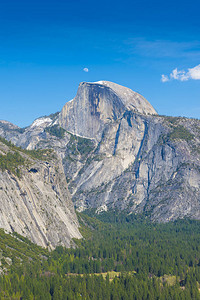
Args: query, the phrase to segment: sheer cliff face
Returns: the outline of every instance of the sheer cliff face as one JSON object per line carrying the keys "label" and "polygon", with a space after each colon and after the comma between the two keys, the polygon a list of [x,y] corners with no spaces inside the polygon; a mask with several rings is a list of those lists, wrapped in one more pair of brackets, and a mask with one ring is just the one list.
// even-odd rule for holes
{"label": "sheer cliff face", "polygon": [[[73,201],[78,210],[90,208],[95,208],[97,212],[114,208],[123,209],[136,213],[146,212],[154,221],[165,222],[185,217],[200,219],[200,121],[189,119],[158,116],[152,106],[140,95],[126,88],[110,82],[102,81],[95,83],[81,83],[75,98],[66,104],[59,115],[54,118],[39,118],[21,134],[19,129],[14,128],[6,129],[6,125],[0,124],[0,134],[18,144],[29,149],[53,147],[62,159],[65,174]],[[65,128],[66,132],[61,138],[45,129],[55,126]]]}
{"label": "sheer cliff face", "polygon": [[[9,164],[6,168],[0,169],[0,227],[10,232],[15,231],[22,235],[27,237],[33,242],[44,247],[48,247],[51,249],[58,245],[70,246],[70,242],[73,237],[80,238],[81,236],[78,229],[78,222],[67,186],[62,166],[59,161],[53,154],[50,160],[44,160],[34,159],[28,155],[15,149],[11,148],[0,142],[1,161],[4,161],[7,154],[19,153],[24,162],[19,166],[19,173],[17,177],[13,169],[9,170]],[[12,164],[17,164],[15,156],[11,156]]]}
{"label": "sheer cliff face", "polygon": [[[199,152],[200,122],[197,120],[190,120],[178,118],[171,118],[176,120],[177,124],[171,124],[166,117],[157,117],[129,114],[129,121],[125,118],[120,119],[119,124],[114,124],[105,130],[105,135],[90,155],[88,159],[84,162],[80,159],[81,164],[77,170],[74,162],[68,159],[64,161],[66,175],[72,178],[69,185],[69,189],[73,195],[73,199],[79,210],[94,206],[98,211],[112,208],[125,209],[131,212],[139,213],[144,212],[150,215],[153,221],[165,222],[185,217],[200,219],[200,161]],[[68,172],[69,169],[74,172],[72,177]]]}
{"label": "sheer cliff face", "polygon": [[129,89],[113,83],[104,81],[101,81],[96,83],[80,83],[76,97],[65,105],[62,110],[58,121],[60,126],[73,133],[100,141],[106,124],[109,124],[116,121],[123,116],[124,113],[128,110],[146,114],[157,114],[153,108],[147,101],[145,98]]}

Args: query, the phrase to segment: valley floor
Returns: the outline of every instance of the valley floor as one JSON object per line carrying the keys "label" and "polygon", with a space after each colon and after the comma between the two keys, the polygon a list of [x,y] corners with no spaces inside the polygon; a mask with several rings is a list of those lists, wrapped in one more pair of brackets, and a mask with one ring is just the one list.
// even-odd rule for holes
{"label": "valley floor", "polygon": [[11,236],[1,231],[0,238],[2,276],[0,278],[0,299],[60,299],[111,299],[115,300],[144,299],[200,299],[200,221],[180,220],[166,224],[150,223],[147,217],[122,214],[117,212],[103,213],[94,217],[92,212],[78,214],[82,234],[84,238],[80,240],[74,240],[77,246],[69,249],[58,246],[54,251],[50,252],[33,244],[26,239],[17,235]]}

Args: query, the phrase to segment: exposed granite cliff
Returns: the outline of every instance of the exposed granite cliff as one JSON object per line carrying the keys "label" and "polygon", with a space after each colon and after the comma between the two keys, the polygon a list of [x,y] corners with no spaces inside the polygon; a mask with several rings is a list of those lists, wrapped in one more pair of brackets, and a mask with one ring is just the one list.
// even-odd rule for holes
{"label": "exposed granite cliff", "polygon": [[46,247],[53,248],[57,245],[61,245],[70,246],[71,238],[81,238],[78,228],[78,222],[67,186],[65,177],[62,165],[54,153],[50,151],[29,153],[16,148],[0,141],[0,227],[10,232],[15,231],[27,237],[32,241],[42,246]]}
{"label": "exposed granite cliff", "polygon": [[[140,95],[126,88],[110,82],[103,81],[95,83],[81,83],[76,96],[73,100],[67,103],[59,114],[38,119],[29,127],[22,132],[15,128],[6,129],[0,122],[0,135],[27,149],[46,148],[53,147],[62,159],[64,169],[72,198],[78,210],[90,208],[95,208],[97,212],[113,208],[124,209],[136,213],[144,212],[150,215],[152,219],[161,222],[165,222],[185,217],[200,219],[200,120],[159,116],[150,104]],[[66,131],[60,131],[62,126]]]}
{"label": "exposed granite cliff", "polygon": [[133,111],[145,114],[156,114],[156,112],[146,99],[137,93],[134,92],[129,89],[113,83],[104,81],[93,83],[88,83],[84,82],[79,85],[78,91],[76,97],[71,101],[66,103],[61,112],[58,119],[59,125],[74,134],[76,134],[90,138],[94,138],[95,140],[100,141],[106,124],[110,124],[120,119],[126,111]]}

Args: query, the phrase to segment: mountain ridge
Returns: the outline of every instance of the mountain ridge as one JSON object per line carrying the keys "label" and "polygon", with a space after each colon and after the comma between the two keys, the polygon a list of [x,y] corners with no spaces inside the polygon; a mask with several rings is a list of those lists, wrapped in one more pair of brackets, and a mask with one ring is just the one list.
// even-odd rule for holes
{"label": "mountain ridge", "polygon": [[[134,95],[137,101],[138,94],[127,88],[105,81],[94,83],[80,83],[76,97],[71,101],[66,103],[61,112],[52,117],[45,117],[35,120],[33,124],[25,129],[23,133],[17,131],[4,129],[0,121],[0,134],[17,145],[27,149],[44,149],[53,148],[61,158],[70,193],[76,208],[80,211],[90,208],[95,208],[97,212],[114,208],[122,210],[126,210],[130,213],[144,213],[149,215],[153,221],[164,222],[186,217],[200,219],[200,176],[199,172],[200,162],[200,120],[177,117],[159,116],[149,103],[141,96],[139,104],[144,103],[143,109],[147,108],[144,113],[139,105],[138,111],[130,104]],[[125,90],[129,96],[126,101],[121,98]]]}

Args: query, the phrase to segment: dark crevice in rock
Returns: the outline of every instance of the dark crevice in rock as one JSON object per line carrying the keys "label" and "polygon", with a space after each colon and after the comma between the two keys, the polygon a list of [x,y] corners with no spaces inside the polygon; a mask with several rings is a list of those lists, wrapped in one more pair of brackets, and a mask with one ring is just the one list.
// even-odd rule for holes
{"label": "dark crevice in rock", "polygon": [[131,119],[132,115],[133,114],[129,111],[127,111],[126,113],[125,111],[124,118],[126,119],[129,126],[130,127],[132,127]]}
{"label": "dark crevice in rock", "polygon": [[36,173],[38,172],[38,170],[34,168],[31,168],[29,171],[29,172]]}
{"label": "dark crevice in rock", "polygon": [[117,130],[115,139],[115,143],[114,147],[113,156],[116,154],[116,151],[118,143],[120,131],[121,123],[120,123]]}

